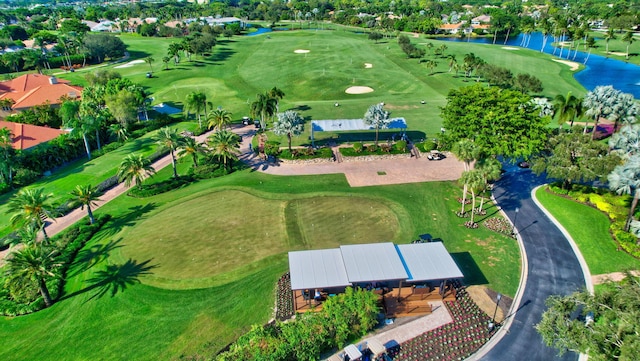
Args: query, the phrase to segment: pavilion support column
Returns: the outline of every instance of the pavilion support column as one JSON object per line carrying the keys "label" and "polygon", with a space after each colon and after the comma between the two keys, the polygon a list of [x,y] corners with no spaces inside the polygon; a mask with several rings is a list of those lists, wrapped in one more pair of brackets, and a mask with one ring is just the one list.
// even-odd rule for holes
{"label": "pavilion support column", "polygon": [[398,292],[397,297],[400,302],[401,289],[402,287],[402,280],[400,280],[399,283]]}

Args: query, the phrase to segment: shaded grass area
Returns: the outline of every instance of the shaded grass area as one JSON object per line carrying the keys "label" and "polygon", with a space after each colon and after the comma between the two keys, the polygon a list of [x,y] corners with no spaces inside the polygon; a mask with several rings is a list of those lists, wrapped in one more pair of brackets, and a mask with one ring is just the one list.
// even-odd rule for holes
{"label": "shaded grass area", "polygon": [[578,246],[589,268],[592,275],[616,272],[632,269],[640,269],[640,260],[636,259],[623,251],[618,251],[616,243],[609,233],[609,219],[605,214],[596,209],[569,199],[557,196],[541,188],[536,192],[536,196],[543,205],[563,226],[567,230]]}
{"label": "shaded grass area", "polygon": [[[386,214],[372,205],[383,205],[398,217],[398,229],[393,241],[406,243],[426,232],[443,241],[448,250],[455,255],[461,253],[466,255],[455,260],[473,265],[460,264],[470,284],[483,284],[506,295],[513,295],[517,287],[520,263],[517,245],[512,239],[500,236],[484,228],[470,231],[456,215],[458,186],[450,182],[441,182],[373,187],[350,188],[343,175],[280,177],[245,170],[225,177],[198,182],[179,190],[144,199],[121,197],[98,209],[96,213],[108,213],[115,216],[84,250],[83,256],[70,272],[73,276],[66,285],[66,298],[51,308],[33,315],[12,319],[0,319],[0,338],[13,340],[0,351],[2,360],[20,360],[38,358],[43,360],[80,359],[120,359],[152,360],[210,356],[247,330],[250,324],[266,322],[271,316],[276,281],[287,269],[286,249],[323,248],[326,242],[336,242],[329,238],[308,245],[298,242],[279,246],[285,250],[256,261],[244,263],[208,279],[160,279],[159,274],[162,264],[156,256],[130,253],[138,238],[125,240],[127,234],[167,210],[183,205],[182,211],[196,217],[195,208],[214,200],[216,194],[249,194],[257,201],[266,201],[281,205],[287,199],[299,233],[307,232],[308,224],[300,225],[300,220],[315,216],[317,209],[326,209],[327,225],[336,224],[343,215],[335,209],[346,209],[349,199],[362,199],[353,216],[367,214],[384,229],[393,229]],[[255,205],[246,203],[237,211],[250,217]],[[253,238],[244,242],[268,246],[268,240]],[[148,284],[154,279],[166,288],[156,288]],[[288,231],[294,228],[289,221],[281,221]],[[148,268],[146,275],[136,273],[141,267]],[[209,224],[222,223],[222,219],[211,219]],[[189,273],[189,263],[180,265]],[[278,215],[288,213],[279,207]],[[358,242],[372,241],[371,236]]]}

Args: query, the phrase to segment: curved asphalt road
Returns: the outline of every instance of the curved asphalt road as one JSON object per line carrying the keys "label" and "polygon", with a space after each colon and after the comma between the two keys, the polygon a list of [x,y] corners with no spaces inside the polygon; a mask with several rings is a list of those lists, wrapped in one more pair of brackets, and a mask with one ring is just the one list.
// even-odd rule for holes
{"label": "curved asphalt road", "polygon": [[[547,182],[544,178],[538,177],[529,170],[511,167],[496,184],[493,193],[498,204],[515,224],[519,232],[527,254],[528,264],[528,277],[519,307],[510,328],[504,336],[482,359],[489,361],[529,360],[533,361],[564,360],[578,360],[579,354],[569,352],[562,357],[557,357],[557,351],[544,345],[541,337],[533,326],[541,321],[541,316],[545,309],[545,299],[551,295],[565,295],[585,288],[584,276],[579,263],[568,241],[559,230],[535,204],[531,197],[531,190],[537,186]],[[519,213],[514,212],[517,206]]]}

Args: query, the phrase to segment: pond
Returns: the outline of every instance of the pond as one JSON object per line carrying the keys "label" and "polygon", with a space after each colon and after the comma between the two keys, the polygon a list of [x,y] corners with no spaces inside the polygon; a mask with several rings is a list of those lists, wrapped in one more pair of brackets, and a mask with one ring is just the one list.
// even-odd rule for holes
{"label": "pond", "polygon": [[[530,39],[525,40],[525,35],[521,34],[516,37],[512,37],[505,43],[504,39],[497,39],[495,46],[510,46],[523,47],[539,51],[554,55],[565,60],[573,61],[585,64],[586,68],[579,72],[574,74],[575,79],[587,89],[591,90],[600,85],[611,85],[615,88],[624,92],[632,94],[636,98],[640,98],[640,66],[635,65],[627,62],[592,54],[590,55],[585,51],[575,51],[552,46],[553,39],[550,35],[544,43],[544,37],[540,32],[530,34]],[[438,40],[462,42],[486,43],[490,44],[493,43],[493,38],[456,38],[439,38]],[[584,49],[582,40],[579,48]]]}

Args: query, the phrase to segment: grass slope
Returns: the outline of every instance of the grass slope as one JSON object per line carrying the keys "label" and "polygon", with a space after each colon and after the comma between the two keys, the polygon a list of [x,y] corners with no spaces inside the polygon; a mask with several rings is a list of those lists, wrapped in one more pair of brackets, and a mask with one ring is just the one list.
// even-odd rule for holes
{"label": "grass slope", "polygon": [[605,214],[594,208],[587,206],[566,198],[560,197],[541,188],[535,193],[538,199],[543,205],[563,226],[567,230],[578,246],[587,264],[592,275],[623,271],[640,269],[640,260],[637,259],[622,251],[618,251],[616,244],[609,233],[609,219]]}

